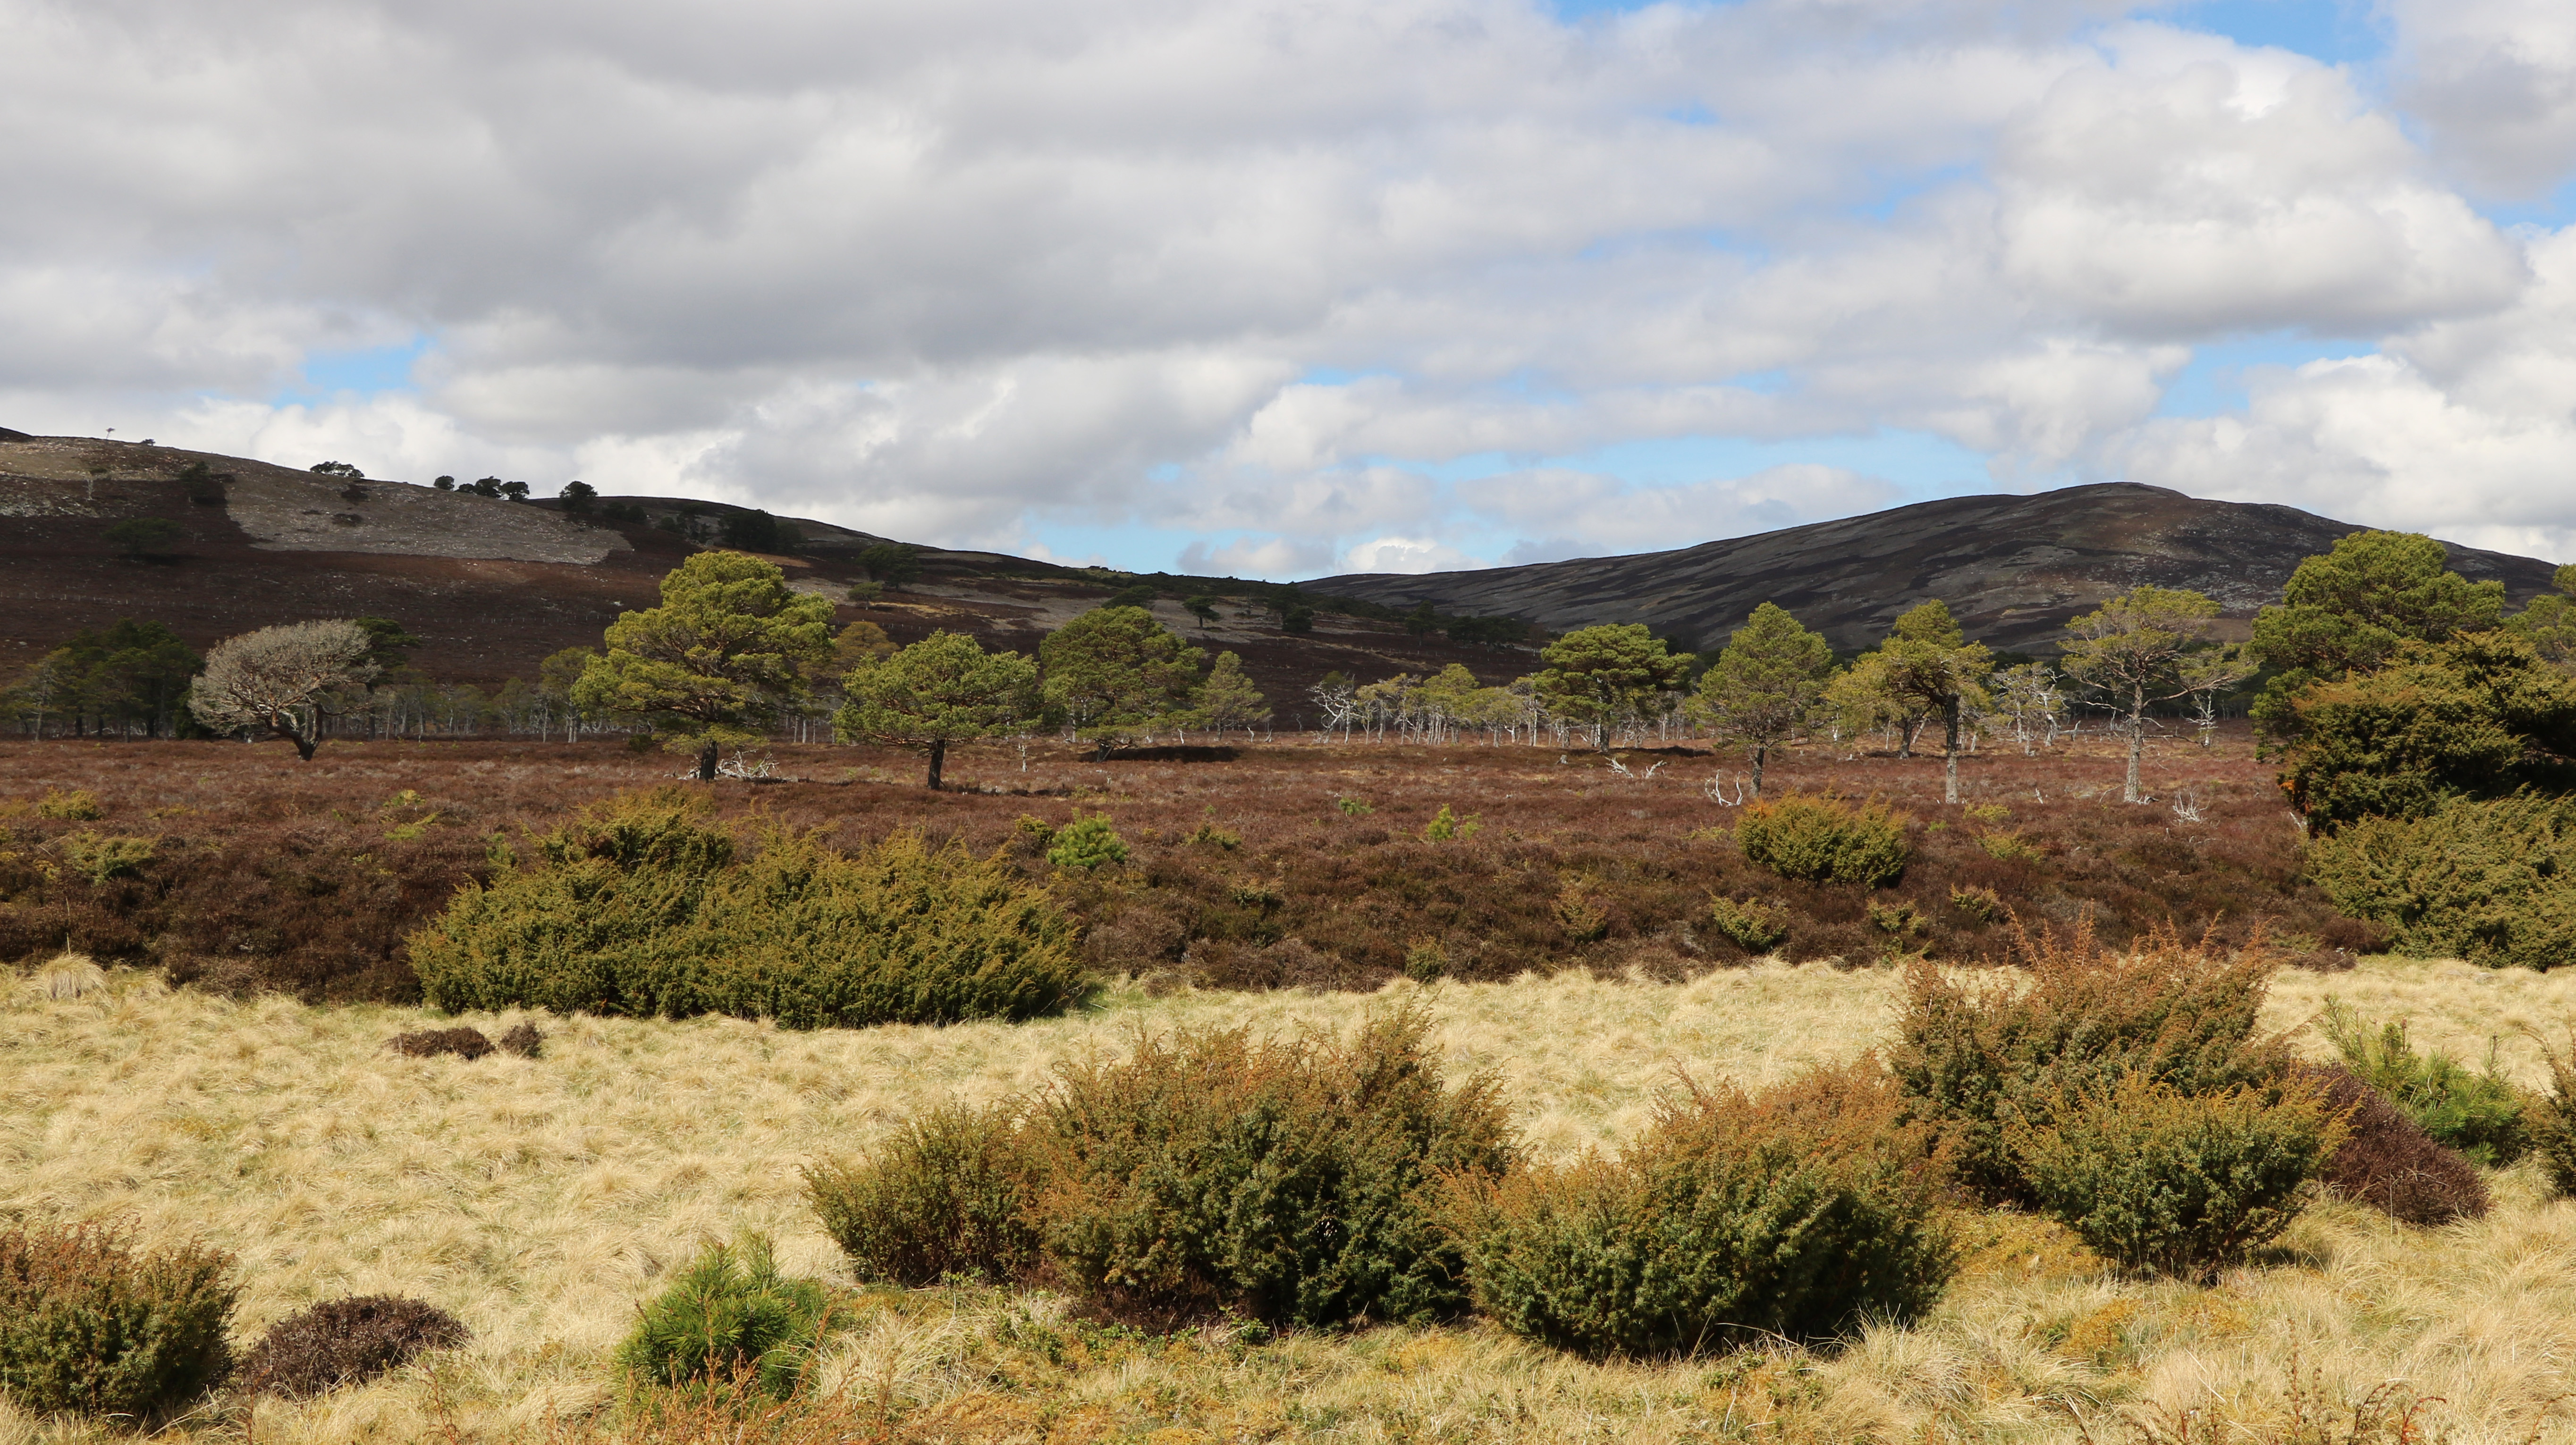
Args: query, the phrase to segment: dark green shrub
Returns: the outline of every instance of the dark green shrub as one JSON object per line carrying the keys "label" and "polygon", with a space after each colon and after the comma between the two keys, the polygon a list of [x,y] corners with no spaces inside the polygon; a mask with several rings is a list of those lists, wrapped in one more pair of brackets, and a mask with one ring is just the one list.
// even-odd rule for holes
{"label": "dark green shrub", "polygon": [[2275,962],[2257,949],[2226,957],[2206,945],[2186,946],[2169,930],[2156,931],[2124,954],[2102,948],[2087,920],[2068,933],[2011,931],[2013,955],[2029,970],[2026,982],[2009,973],[1967,984],[1919,961],[1909,969],[1907,1002],[1888,1064],[1915,1118],[1939,1127],[1947,1141],[1961,1183],[1991,1202],[2028,1202],[2034,1196],[2006,1132],[2045,1125],[2059,1097],[2097,1092],[2120,1077],[2139,1072],[2187,1095],[2219,1093],[2276,1079],[2289,1060],[2278,1040],[2257,1040],[2254,1030]]}
{"label": "dark green shrub", "polygon": [[1449,1218],[1464,1241],[1477,1306],[1516,1333],[1592,1356],[1697,1353],[1756,1337],[1831,1338],[1867,1318],[1906,1318],[1929,1307],[1956,1268],[1957,1251],[1936,1210],[1937,1174],[1926,1151],[1927,1131],[1899,1126],[1900,1100],[1873,1059],[1752,1097],[1733,1090],[1699,1091],[1667,1104],[1651,1130],[1613,1159],[1596,1156],[1564,1168],[1462,1183],[1453,1192]]}
{"label": "dark green shrub", "polygon": [[2535,1029],[2529,1035],[2540,1045],[2551,1076],[2551,1086],[2547,1094],[2535,1096],[2525,1111],[2531,1151],[2537,1157],[2554,1195],[2576,1198],[2576,1023],[2567,1029],[2569,1052],[2563,1053]]}
{"label": "dark green shrub", "polygon": [[1734,833],[1745,858],[1787,878],[1875,887],[1890,885],[1901,879],[1910,856],[1903,820],[1878,801],[1861,808],[1831,799],[1792,795],[1773,802],[1757,802],[1744,808]]}
{"label": "dark green shrub", "polygon": [[2576,681],[2542,659],[2531,642],[2500,629],[2457,634],[2437,646],[2399,646],[2382,666],[2311,684],[2289,699],[2283,781],[2293,805],[2323,832],[2367,818],[2425,818],[2464,798],[2501,798],[2528,786],[2564,792],[2567,774],[2561,761],[2576,743]]}
{"label": "dark green shrub", "polygon": [[1766,956],[1785,939],[1788,931],[1786,921],[1779,910],[1755,900],[1738,901],[1719,896],[1711,899],[1711,924],[1716,931],[1749,953]]}
{"label": "dark green shrub", "polygon": [[2139,1070],[2096,1092],[2062,1096],[2044,1128],[2013,1127],[2008,1139],[2033,1192],[2048,1211],[2105,1259],[2124,1267],[2203,1281],[2279,1234],[2298,1213],[2298,1194],[2342,1141],[2345,1126],[2318,1095],[2295,1081],[2280,1090],[2249,1086],[2192,1095]]}
{"label": "dark green shrub", "polygon": [[2361,818],[2309,843],[2308,873],[2340,911],[2387,926],[2396,952],[2422,957],[2459,957],[2490,966],[2515,965],[2547,969],[2576,958],[2576,800],[2526,793],[2495,800],[2450,799],[2418,819]]}
{"label": "dark green shrub", "polygon": [[225,1378],[232,1366],[225,1331],[237,1297],[230,1256],[196,1245],[140,1252],[113,1231],[82,1224],[65,1229],[17,1228],[0,1231],[0,1391],[31,1414],[72,1413],[146,1418],[183,1403]]}
{"label": "dark green shrub", "polygon": [[963,1273],[1008,1278],[1037,1272],[1123,1317],[1164,1325],[1223,1312],[1269,1322],[1307,1325],[1442,1318],[1466,1305],[1459,1249],[1435,1217],[1440,1178],[1499,1176],[1513,1162],[1506,1123],[1490,1079],[1444,1086],[1421,1014],[1406,1010],[1370,1021],[1349,1044],[1256,1040],[1244,1030],[1146,1038],[1125,1062],[1067,1066],[1044,1094],[1003,1110],[937,1112],[894,1136],[857,1166],[827,1165],[808,1174],[809,1197],[861,1275],[921,1284]]}
{"label": "dark green shrub", "polygon": [[842,1248],[860,1277],[923,1286],[957,1275],[1007,1279],[1023,1276],[1036,1261],[1039,1240],[1032,1212],[1034,1186],[1017,1120],[1008,1109],[939,1108],[902,1126],[855,1165],[832,1161],[805,1171],[807,1194],[828,1233]]}
{"label": "dark green shrub", "polygon": [[2320,1026],[2353,1074],[2386,1096],[2430,1136],[2478,1165],[2501,1168],[2515,1163],[2529,1147],[2521,1095],[2497,1073],[2492,1058],[2484,1072],[2475,1072],[2441,1049],[2421,1055],[2412,1047],[2403,1021],[2389,1021],[2373,1032],[2350,1007],[2330,998]]}
{"label": "dark green shrub", "polygon": [[1439,1177],[1501,1175],[1512,1161],[1507,1122],[1488,1078],[1445,1088],[1423,1014],[1405,1010],[1370,1021],[1350,1043],[1256,1041],[1244,1030],[1149,1038],[1126,1062],[1065,1068],[1023,1126],[1045,1180],[1038,1205],[1046,1261],[1057,1276],[1114,1313],[1167,1322],[1223,1310],[1278,1325],[1421,1320],[1454,1314],[1467,1303],[1459,1248],[1435,1219]]}
{"label": "dark green shrub", "polygon": [[768,1240],[754,1235],[735,1245],[711,1244],[649,1304],[615,1356],[631,1390],[658,1388],[754,1391],[784,1401],[801,1387],[829,1323],[830,1301],[820,1284],[781,1276]]}
{"label": "dark green shrub", "polygon": [[422,1352],[459,1347],[470,1337],[464,1324],[427,1302],[393,1296],[363,1296],[323,1301],[273,1324],[243,1363],[242,1373],[253,1389],[299,1398],[317,1395],[338,1387],[363,1383],[404,1365]]}
{"label": "dark green shrub", "polygon": [[1055,833],[1047,846],[1047,861],[1055,867],[1091,871],[1101,867],[1123,863],[1129,858],[1129,849],[1116,833],[1107,814],[1088,817],[1077,817]]}
{"label": "dark green shrub", "polygon": [[976,859],[954,843],[934,852],[917,833],[896,833],[854,856],[832,852],[811,836],[771,830],[748,858],[738,857],[733,837],[706,821],[707,805],[676,788],[615,799],[541,841],[534,866],[462,888],[444,915],[410,939],[410,956],[430,1004],[451,1010],[525,1007],[645,1016],[721,1012],[800,1028],[1033,1016],[1058,1010],[1085,987],[1073,954],[1071,925],[1043,892],[1025,884],[997,858]]}

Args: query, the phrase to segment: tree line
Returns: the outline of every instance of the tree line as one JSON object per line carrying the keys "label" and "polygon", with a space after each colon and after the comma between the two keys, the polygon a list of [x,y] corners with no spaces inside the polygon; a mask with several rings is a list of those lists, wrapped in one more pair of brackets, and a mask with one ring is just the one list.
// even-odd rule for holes
{"label": "tree line", "polygon": [[[628,731],[694,757],[699,776],[714,777],[725,750],[752,747],[781,729],[918,748],[936,789],[951,743],[1061,731],[1105,756],[1158,737],[1257,730],[1274,712],[1233,652],[1211,656],[1153,618],[1154,589],[1140,582],[1046,636],[1033,656],[986,649],[968,634],[944,631],[904,648],[864,619],[835,630],[830,602],[791,590],[777,565],[737,550],[695,554],[663,580],[661,606],[622,615],[597,648],[569,647],[494,692],[426,680],[402,661],[417,640],[385,618],[297,624],[228,639],[202,660],[162,624],[130,620],[77,636],[36,665],[4,699],[30,733],[258,734],[291,740],[307,758],[325,734],[414,735],[479,732],[495,721],[517,732]],[[1948,801],[1957,801],[1957,759],[1983,735],[2046,747],[2077,727],[2076,706],[2104,715],[2128,745],[2124,798],[2137,800],[2144,737],[2153,713],[2183,708],[2208,736],[2226,694],[2260,681],[2252,712],[2269,737],[2295,744],[2320,690],[2384,667],[2411,648],[2495,630],[2553,666],[2576,654],[2576,599],[2562,592],[2506,618],[2501,583],[2470,584],[2444,569],[2441,544],[2415,534],[2357,533],[2297,569],[2281,603],[2260,611],[2247,643],[2217,640],[2218,603],[2201,593],[2142,584],[2069,621],[2057,659],[2008,661],[1966,638],[1946,603],[1931,598],[1901,614],[1878,645],[1840,664],[1825,638],[1773,603],[1759,605],[1713,657],[1677,650],[1640,623],[1581,627],[1545,645],[1536,672],[1490,686],[1464,665],[1362,683],[1331,673],[1307,690],[1328,735],[1452,743],[1465,736],[1600,749],[1673,736],[1709,736],[1746,753],[1745,794],[1758,797],[1770,752],[1791,743],[1879,734],[1903,757],[1937,727]],[[910,548],[871,548],[872,589],[918,575]],[[1218,599],[1193,595],[1183,605],[1205,624]],[[1419,608],[1404,619],[1418,631],[1438,620]]]}

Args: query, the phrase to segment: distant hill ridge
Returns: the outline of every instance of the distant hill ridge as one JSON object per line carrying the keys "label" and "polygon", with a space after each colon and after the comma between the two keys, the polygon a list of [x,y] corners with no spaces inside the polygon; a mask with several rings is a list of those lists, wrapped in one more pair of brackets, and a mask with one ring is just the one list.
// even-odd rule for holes
{"label": "distant hill ridge", "polygon": [[[1422,575],[1348,574],[1307,582],[1308,589],[1408,608],[1427,601],[1446,614],[1514,616],[1554,630],[1611,622],[1648,624],[1659,633],[1714,647],[1761,602],[1776,602],[1843,649],[1873,645],[1901,612],[1931,597],[1946,601],[1971,637],[1999,648],[2034,652],[2061,635],[2068,619],[2139,583],[2201,591],[2219,600],[2230,618],[2243,619],[2277,598],[2298,563],[2362,527],[2280,505],[2208,501],[2142,483],[2071,486],[2037,494],[1951,498],[1670,551]],[[2473,580],[2500,579],[2516,605],[2552,588],[2553,563],[2445,543],[2452,567]]]}

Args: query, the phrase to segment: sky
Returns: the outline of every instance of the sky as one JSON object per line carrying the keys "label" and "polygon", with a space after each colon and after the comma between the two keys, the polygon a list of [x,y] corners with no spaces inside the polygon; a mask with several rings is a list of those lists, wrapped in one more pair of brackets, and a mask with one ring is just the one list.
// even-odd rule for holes
{"label": "sky", "polygon": [[2576,14],[2565,0],[1767,0],[1633,5],[1573,0],[731,0],[440,0],[0,0],[0,427],[138,439],[423,483],[437,473],[739,502],[918,542],[1128,568],[1276,578],[1484,566],[1675,547],[1942,497],[2125,479],[2560,560],[2576,557]]}

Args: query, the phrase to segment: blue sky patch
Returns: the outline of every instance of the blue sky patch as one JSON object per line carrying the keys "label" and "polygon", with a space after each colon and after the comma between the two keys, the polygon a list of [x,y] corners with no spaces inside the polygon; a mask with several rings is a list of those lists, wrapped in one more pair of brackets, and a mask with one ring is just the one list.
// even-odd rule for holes
{"label": "blue sky patch", "polygon": [[344,351],[313,351],[305,355],[300,382],[281,387],[269,400],[278,405],[327,401],[345,394],[367,395],[414,389],[412,370],[431,345],[426,334],[417,334],[408,341],[394,345]]}

